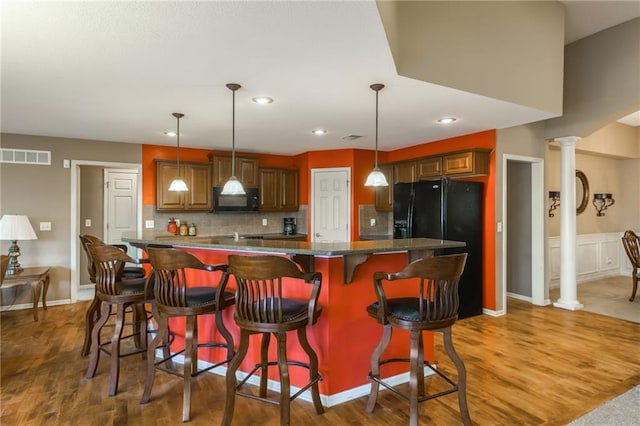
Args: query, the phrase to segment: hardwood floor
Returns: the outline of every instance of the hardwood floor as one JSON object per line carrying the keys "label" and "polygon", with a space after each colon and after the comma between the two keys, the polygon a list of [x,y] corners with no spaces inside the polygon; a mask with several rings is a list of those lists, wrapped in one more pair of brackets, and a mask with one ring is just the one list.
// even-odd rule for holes
{"label": "hardwood floor", "polygon": [[[509,300],[507,316],[495,318],[483,315],[459,321],[453,328],[454,343],[467,368],[469,410],[475,425],[563,425],[640,383],[640,325],[583,311],[572,312],[550,307],[536,307],[520,301]],[[144,364],[139,356],[122,359],[119,392],[115,397],[107,397],[108,363],[102,360],[94,379],[84,379],[88,360],[80,356],[83,333],[83,315],[88,303],[50,307],[36,324],[28,311],[8,311],[1,314],[1,369],[0,396],[2,425],[168,425],[181,423],[182,379],[162,373],[157,374],[151,402],[145,405],[139,404],[144,382]],[[326,409],[325,415],[316,415],[311,403],[296,400],[292,405],[292,425],[399,425],[408,423],[407,404],[387,392],[382,392],[375,412],[371,415],[365,413],[366,397]],[[197,380],[192,395],[192,425],[220,424],[224,402],[224,378],[207,373]],[[278,407],[236,397],[235,425],[270,425],[279,423]],[[457,399],[454,394],[420,404],[421,424],[454,425],[461,424],[458,414]],[[442,354],[441,341],[437,338],[437,363],[446,372],[456,371]]]}

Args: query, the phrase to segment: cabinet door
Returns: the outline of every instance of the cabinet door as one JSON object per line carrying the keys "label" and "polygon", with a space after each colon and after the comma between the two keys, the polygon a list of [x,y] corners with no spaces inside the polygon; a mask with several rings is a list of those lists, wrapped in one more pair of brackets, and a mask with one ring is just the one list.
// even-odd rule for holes
{"label": "cabinet door", "polygon": [[211,173],[211,165],[206,162],[201,164],[184,164],[184,170],[185,180],[190,190],[185,195],[185,209],[195,211],[208,211],[212,209],[212,196]]}
{"label": "cabinet door", "polygon": [[417,161],[417,178],[422,179],[442,176],[442,157],[429,157]]}
{"label": "cabinet door", "polygon": [[394,164],[394,183],[409,183],[417,181],[416,174],[416,161],[407,162],[397,163]]}
{"label": "cabinet door", "polygon": [[[172,161],[156,161],[156,210],[160,211],[167,210],[180,210],[184,208],[184,198],[183,193],[168,191],[170,183],[177,177],[183,175],[178,171],[176,162]],[[183,170],[183,164],[179,169]]]}
{"label": "cabinet door", "polygon": [[278,170],[269,168],[269,169],[264,168],[259,170],[260,195],[259,206],[260,211],[276,211],[279,207],[278,187],[279,175]]}
{"label": "cabinet door", "polygon": [[258,159],[252,158],[236,157],[236,176],[244,186],[249,187],[255,188],[259,186],[259,179],[258,175],[259,171],[258,166]]}
{"label": "cabinet door", "polygon": [[[258,173],[258,158],[248,158],[236,156],[236,163],[235,172],[236,176],[243,186],[252,187],[258,187],[259,180]],[[227,182],[231,175],[231,156],[216,156],[218,155],[212,157],[213,167],[213,186],[219,187],[224,185]]]}
{"label": "cabinet door", "polygon": [[375,209],[378,211],[393,211],[393,187],[394,183],[393,174],[393,167],[390,163],[386,165],[379,165],[380,171],[384,174],[387,179],[389,186],[385,187],[375,187]]}
{"label": "cabinet door", "polygon": [[489,173],[490,155],[490,150],[477,149],[473,151],[452,154],[444,156],[443,163],[444,175],[467,175],[471,176],[482,175],[486,175]]}
{"label": "cabinet door", "polygon": [[280,180],[280,185],[281,195],[280,193],[281,207],[281,211],[299,211],[299,205],[298,195],[299,191],[299,173],[297,169],[282,169],[280,172],[281,179]]}

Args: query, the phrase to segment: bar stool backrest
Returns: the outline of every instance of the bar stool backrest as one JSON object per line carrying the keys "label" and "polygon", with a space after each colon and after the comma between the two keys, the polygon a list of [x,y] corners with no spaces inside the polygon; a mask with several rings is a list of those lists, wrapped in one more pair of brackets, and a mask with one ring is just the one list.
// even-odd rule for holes
{"label": "bar stool backrest", "polygon": [[300,313],[299,309],[292,305],[292,299],[285,296],[285,288],[299,285],[300,281],[313,285],[306,302],[309,321],[309,325],[314,324],[319,314],[317,301],[321,287],[322,275],[318,273],[306,273],[301,271],[293,261],[283,257],[270,255],[264,256],[229,255],[229,272],[236,278],[236,319],[257,323],[266,323],[275,324],[289,321],[293,312]]}
{"label": "bar stool backrest", "polygon": [[463,272],[467,255],[463,254],[428,257],[415,261],[406,266],[404,270],[396,273],[378,272],[374,273],[374,283],[380,309],[378,309],[378,319],[383,323],[387,322],[389,311],[389,305],[383,283],[417,278],[419,282],[417,291],[401,299],[394,299],[405,306],[407,312],[412,311],[407,316],[405,321],[399,321],[407,325],[413,322],[427,322],[436,323],[439,327],[449,325],[457,320],[459,303],[458,290],[459,279]]}
{"label": "bar stool backrest", "polygon": [[118,285],[122,280],[122,276],[126,262],[135,263],[139,262],[129,256],[119,248],[113,245],[95,244],[89,244],[88,249],[94,264],[96,272],[96,291],[109,295],[119,295]]}

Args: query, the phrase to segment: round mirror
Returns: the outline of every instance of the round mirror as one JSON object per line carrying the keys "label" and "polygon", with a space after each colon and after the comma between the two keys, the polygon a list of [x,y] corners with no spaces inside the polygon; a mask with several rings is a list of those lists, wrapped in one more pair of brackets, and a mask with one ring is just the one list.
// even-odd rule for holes
{"label": "round mirror", "polygon": [[576,212],[577,215],[581,214],[586,208],[589,198],[589,184],[586,176],[581,170],[576,170],[576,207],[577,205]]}

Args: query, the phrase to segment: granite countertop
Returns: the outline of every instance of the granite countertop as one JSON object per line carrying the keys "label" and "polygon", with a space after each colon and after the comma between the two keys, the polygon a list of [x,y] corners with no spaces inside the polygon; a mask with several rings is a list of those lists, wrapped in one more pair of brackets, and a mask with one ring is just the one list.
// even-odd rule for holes
{"label": "granite countertop", "polygon": [[264,252],[319,256],[328,256],[404,252],[462,247],[466,246],[464,242],[424,238],[402,239],[396,239],[325,243],[279,239],[240,239],[236,241],[233,237],[223,236],[174,236],[152,231],[144,231],[140,237],[130,233],[123,233],[122,241],[136,245],[157,244],[163,244],[183,247],[240,251]]}
{"label": "granite countertop", "polygon": [[393,239],[393,235],[389,234],[372,234],[368,235],[361,235],[358,237],[362,240],[384,240]]}

